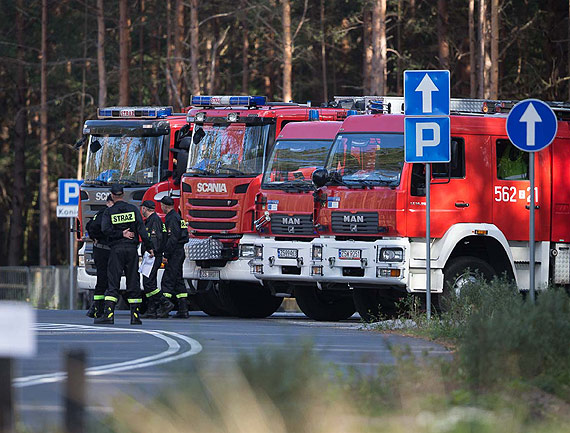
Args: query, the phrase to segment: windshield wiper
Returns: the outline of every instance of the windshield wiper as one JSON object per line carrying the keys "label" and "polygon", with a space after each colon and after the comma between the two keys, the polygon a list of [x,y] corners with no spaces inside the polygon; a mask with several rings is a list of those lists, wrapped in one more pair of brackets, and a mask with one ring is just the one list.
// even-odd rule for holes
{"label": "windshield wiper", "polygon": [[92,184],[96,185],[105,186],[109,185],[109,182],[104,181],[96,179],[93,179],[89,180],[85,180],[84,184],[85,183],[88,184]]}
{"label": "windshield wiper", "polygon": [[277,184],[276,187],[281,189],[290,190],[309,190],[313,189],[313,185],[310,183],[305,181],[299,180],[294,180],[292,181],[286,181],[281,184]]}
{"label": "windshield wiper", "polygon": [[238,175],[245,175],[245,173],[237,169],[235,169],[231,167],[222,166],[216,168],[216,172],[219,172],[219,170],[226,170],[232,173],[234,173]]}
{"label": "windshield wiper", "polygon": [[119,180],[112,182],[114,183],[121,184],[134,185],[138,185],[139,183],[135,181],[128,179],[117,179]]}
{"label": "windshield wiper", "polygon": [[194,170],[202,174],[210,175],[215,174],[212,171],[204,169],[197,167],[191,167],[191,168],[187,170]]}

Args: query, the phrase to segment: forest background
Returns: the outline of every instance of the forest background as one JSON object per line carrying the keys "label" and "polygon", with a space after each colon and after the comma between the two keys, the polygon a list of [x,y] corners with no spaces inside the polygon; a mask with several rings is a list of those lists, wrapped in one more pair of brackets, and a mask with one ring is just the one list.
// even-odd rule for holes
{"label": "forest background", "polygon": [[540,98],[546,100],[570,101],[570,1],[560,0],[333,0],[210,0],[202,2],[195,0],[1,0],[0,7],[0,210],[0,265],[55,265],[67,262],[67,219],[56,219],[57,178],[82,178],[84,153],[73,150],[73,144],[81,135],[84,120],[94,118],[99,105],[173,105],[177,110],[189,105],[192,94],[251,94],[268,96],[269,100],[321,103],[337,95],[402,95],[402,72],[407,69],[450,69],[453,97],[508,99]]}

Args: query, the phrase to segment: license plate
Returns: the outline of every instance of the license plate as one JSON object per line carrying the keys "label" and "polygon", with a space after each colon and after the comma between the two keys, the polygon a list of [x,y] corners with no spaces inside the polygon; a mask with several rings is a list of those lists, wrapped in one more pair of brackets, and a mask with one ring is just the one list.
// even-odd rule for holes
{"label": "license plate", "polygon": [[201,269],[200,272],[200,279],[203,280],[219,280],[220,278],[220,271],[218,270],[207,270]]}
{"label": "license plate", "polygon": [[298,250],[296,249],[291,249],[279,248],[278,251],[278,258],[291,259],[297,259],[298,255]]}
{"label": "license plate", "polygon": [[361,250],[355,249],[339,249],[339,259],[354,260],[359,260],[361,257]]}

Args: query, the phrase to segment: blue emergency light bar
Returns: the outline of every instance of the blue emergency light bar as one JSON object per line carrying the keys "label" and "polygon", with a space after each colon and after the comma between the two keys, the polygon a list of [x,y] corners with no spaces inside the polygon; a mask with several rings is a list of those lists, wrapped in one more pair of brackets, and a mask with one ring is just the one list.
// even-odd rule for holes
{"label": "blue emergency light bar", "polygon": [[319,117],[319,111],[315,109],[310,109],[308,115],[308,120],[311,121],[316,121],[320,120]]}
{"label": "blue emergency light bar", "polygon": [[132,118],[150,119],[163,118],[172,115],[173,109],[171,106],[155,107],[145,106],[147,107],[138,107],[135,106],[131,107],[116,107],[98,108],[98,119],[117,118],[123,118],[134,119]]}
{"label": "blue emergency light bar", "polygon": [[219,106],[239,106],[252,107],[265,105],[267,98],[263,96],[192,96],[191,101],[192,106],[214,107]]}

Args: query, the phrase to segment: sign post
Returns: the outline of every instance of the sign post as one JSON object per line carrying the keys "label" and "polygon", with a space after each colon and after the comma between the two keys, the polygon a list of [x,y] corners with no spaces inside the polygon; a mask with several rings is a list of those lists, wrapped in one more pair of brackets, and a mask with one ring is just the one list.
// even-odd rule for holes
{"label": "sign post", "polygon": [[513,145],[525,152],[530,152],[529,159],[529,170],[530,190],[529,211],[530,209],[529,222],[529,291],[531,300],[534,304],[535,298],[535,180],[535,153],[547,147],[555,138],[558,126],[556,117],[552,109],[545,103],[536,99],[528,99],[519,102],[512,108],[507,118],[506,125],[507,134]]}
{"label": "sign post", "polygon": [[447,70],[409,70],[404,72],[404,115],[405,163],[425,163],[426,217],[426,293],[427,315],[428,321],[431,317],[431,296],[430,201],[431,163],[445,163],[451,161],[450,142],[450,76]]}
{"label": "sign post", "polygon": [[80,187],[83,181],[75,179],[58,179],[58,195],[57,218],[69,218],[69,306],[70,310],[73,309],[73,304],[75,288],[74,262],[75,248],[74,225],[74,219],[78,217],[78,213],[80,194]]}

